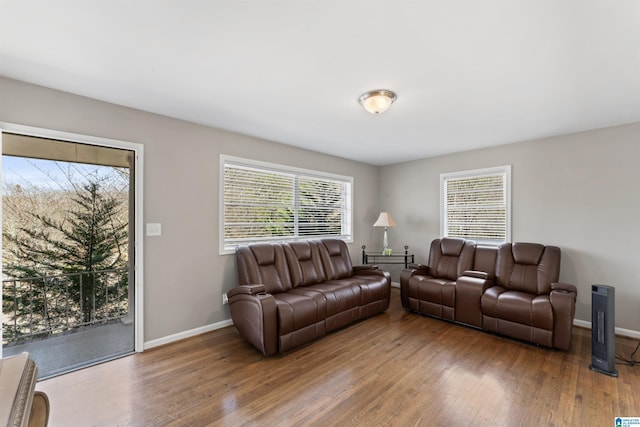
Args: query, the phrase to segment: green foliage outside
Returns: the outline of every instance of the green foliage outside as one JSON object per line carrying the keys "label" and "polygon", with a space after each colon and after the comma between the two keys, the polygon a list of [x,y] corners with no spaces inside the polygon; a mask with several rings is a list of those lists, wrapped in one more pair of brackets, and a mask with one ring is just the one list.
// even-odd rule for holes
{"label": "green foliage outside", "polygon": [[109,175],[84,173],[80,180],[68,174],[68,184],[54,190],[32,185],[5,184],[3,190],[3,315],[3,337],[5,342],[15,341],[26,335],[46,334],[71,328],[75,326],[126,315],[128,311],[128,219],[127,208],[128,192],[126,171],[112,167]]}
{"label": "green foliage outside", "polygon": [[344,183],[312,177],[295,177],[289,174],[236,167],[226,167],[225,172],[225,203],[224,207],[225,241],[241,241],[300,236],[315,237],[313,236],[341,235],[343,231],[343,204]]}

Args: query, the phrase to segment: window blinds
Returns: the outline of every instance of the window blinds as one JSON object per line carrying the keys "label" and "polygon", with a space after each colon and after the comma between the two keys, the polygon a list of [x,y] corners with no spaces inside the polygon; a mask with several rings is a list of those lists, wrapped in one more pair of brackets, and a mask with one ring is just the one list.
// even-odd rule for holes
{"label": "window blinds", "polygon": [[231,248],[239,244],[265,240],[289,240],[324,237],[350,237],[350,202],[351,182],[347,179],[326,178],[298,171],[279,170],[229,161],[224,161],[224,248]]}
{"label": "window blinds", "polygon": [[444,235],[450,237],[457,237],[492,243],[505,242],[508,238],[508,218],[507,175],[506,171],[493,171],[459,176],[445,176],[443,182],[445,218],[445,226]]}

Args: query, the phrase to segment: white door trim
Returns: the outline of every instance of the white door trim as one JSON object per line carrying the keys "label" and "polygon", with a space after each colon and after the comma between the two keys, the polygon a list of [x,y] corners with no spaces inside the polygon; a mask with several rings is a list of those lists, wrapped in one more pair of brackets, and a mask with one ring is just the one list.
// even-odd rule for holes
{"label": "white door trim", "polygon": [[[135,215],[135,253],[134,257],[135,267],[135,352],[142,352],[144,348],[144,315],[143,311],[144,289],[143,248],[144,244],[143,223],[143,175],[143,144],[73,133],[9,123],[0,122],[0,154],[2,149],[2,132],[12,132],[31,136],[55,139],[129,150],[135,152],[135,199],[134,203]],[[0,305],[3,300],[0,291]],[[2,213],[0,200],[0,218]],[[3,351],[0,347],[0,358]],[[0,262],[0,277],[2,272]],[[0,328],[0,340],[2,337]],[[0,173],[2,167],[0,162]],[[0,241],[0,251],[2,250]]]}

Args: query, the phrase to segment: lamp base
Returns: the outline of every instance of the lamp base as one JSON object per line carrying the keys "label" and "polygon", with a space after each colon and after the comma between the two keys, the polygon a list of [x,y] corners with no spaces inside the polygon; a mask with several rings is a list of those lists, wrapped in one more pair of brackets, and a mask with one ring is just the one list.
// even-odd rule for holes
{"label": "lamp base", "polygon": [[383,244],[383,248],[382,255],[387,255],[388,249],[389,244],[388,243],[387,229],[386,225],[384,231]]}

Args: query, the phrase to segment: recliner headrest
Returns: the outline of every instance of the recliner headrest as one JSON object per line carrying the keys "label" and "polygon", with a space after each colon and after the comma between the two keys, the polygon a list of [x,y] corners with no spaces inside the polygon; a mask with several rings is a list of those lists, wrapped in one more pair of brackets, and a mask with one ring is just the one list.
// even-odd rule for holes
{"label": "recliner headrest", "polygon": [[541,244],[533,243],[512,243],[512,252],[515,262],[519,264],[538,265],[545,250],[545,246]]}
{"label": "recliner headrest", "polygon": [[263,244],[252,244],[250,247],[257,261],[258,265],[271,265],[275,263],[275,251],[272,244],[261,243]]}
{"label": "recliner headrest", "polygon": [[442,238],[440,243],[442,254],[448,256],[459,256],[463,248],[466,239],[458,238]]}
{"label": "recliner headrest", "polygon": [[304,261],[312,259],[311,244],[308,242],[300,241],[302,242],[290,242],[289,245],[293,250],[295,254],[299,261]]}
{"label": "recliner headrest", "polygon": [[338,256],[342,254],[342,247],[343,241],[335,239],[323,239],[322,241],[327,249],[329,253],[330,256]]}

